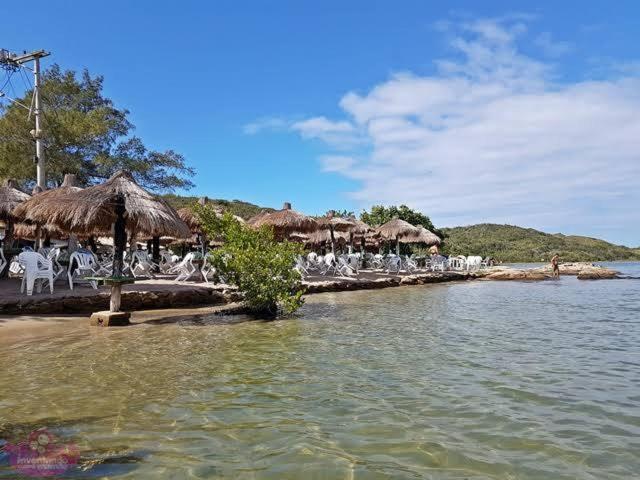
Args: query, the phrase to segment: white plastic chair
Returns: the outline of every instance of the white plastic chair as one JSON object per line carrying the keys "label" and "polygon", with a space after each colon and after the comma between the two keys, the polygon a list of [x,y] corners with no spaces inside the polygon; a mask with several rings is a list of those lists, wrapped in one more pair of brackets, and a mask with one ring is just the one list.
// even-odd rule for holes
{"label": "white plastic chair", "polygon": [[49,282],[50,293],[53,293],[53,280],[54,274],[51,260],[46,259],[43,255],[32,251],[19,253],[18,262],[23,266],[24,270],[21,285],[21,292],[23,294],[26,286],[27,295],[31,297],[36,280],[40,280],[37,285],[37,291],[39,294],[42,290],[42,284],[45,279]]}
{"label": "white plastic chair", "polygon": [[341,275],[346,276],[350,276],[356,273],[356,269],[351,266],[350,261],[350,257],[342,255],[338,257],[338,263],[336,267],[337,272]]}
{"label": "white plastic chair", "polygon": [[391,273],[392,269],[396,273],[400,272],[402,262],[400,257],[393,255],[388,258],[386,262],[386,269],[387,273]]}
{"label": "white plastic chair", "polygon": [[[80,252],[75,252],[70,255],[69,263],[68,276],[69,286],[72,291],[74,287],[74,283],[80,283],[80,281],[84,281],[84,277],[89,276],[97,276],[97,270],[98,266],[92,254]],[[91,279],[89,283],[93,289],[97,289],[97,282]]]}
{"label": "white plastic chair", "polygon": [[7,265],[7,262],[3,252],[3,250],[4,249],[0,248],[0,273],[1,275]]}
{"label": "white plastic chair", "polygon": [[432,271],[439,271],[444,272],[448,267],[448,262],[445,257],[441,256],[436,256],[431,259],[431,267]]}
{"label": "white plastic chair", "polygon": [[321,273],[324,275],[331,273],[335,274],[338,273],[338,267],[336,259],[334,253],[329,253],[324,256],[323,260],[324,266],[324,271]]}
{"label": "white plastic chair", "polygon": [[402,262],[402,267],[406,272],[411,273],[415,272],[416,271],[418,267],[417,263],[413,258],[409,257],[405,257]]}
{"label": "white plastic chair", "polygon": [[216,268],[212,265],[207,256],[205,256],[204,262],[202,267],[201,269],[201,273],[203,280],[207,283],[209,283],[209,277],[213,277],[217,272]]}
{"label": "white plastic chair", "polygon": [[185,281],[192,277],[194,273],[196,273],[196,268],[193,264],[193,260],[195,256],[194,252],[189,252],[184,258],[181,262],[172,269],[172,272],[178,274],[175,280],[178,281]]}
{"label": "white plastic chair", "polygon": [[377,254],[372,257],[371,264],[373,269],[383,269],[385,266],[384,258],[381,254]]}
{"label": "white plastic chair", "polygon": [[296,262],[294,268],[294,269],[300,273],[301,277],[305,278],[304,277],[309,275],[309,270],[308,272],[307,266],[302,256],[298,255],[296,258]]}
{"label": "white plastic chair", "polygon": [[349,254],[346,259],[348,267],[357,275],[358,275],[360,266],[360,256],[357,254]]}
{"label": "white plastic chair", "polygon": [[160,253],[161,257],[159,267],[161,272],[165,273],[169,273],[171,269],[177,265],[180,261],[180,257],[171,253],[170,251],[166,250],[162,250]]}
{"label": "white plastic chair", "polygon": [[151,259],[146,251],[141,250],[137,250],[132,254],[131,269],[132,273],[135,278],[140,276],[144,276],[153,278],[152,268],[157,267],[157,265]]}

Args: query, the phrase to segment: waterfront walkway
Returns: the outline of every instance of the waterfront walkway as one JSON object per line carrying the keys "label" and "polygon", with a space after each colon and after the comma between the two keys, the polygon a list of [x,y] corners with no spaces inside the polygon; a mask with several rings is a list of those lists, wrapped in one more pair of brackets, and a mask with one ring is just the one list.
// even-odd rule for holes
{"label": "waterfront walkway", "polygon": [[[32,314],[85,313],[108,309],[110,292],[109,287],[101,286],[96,290],[87,285],[76,286],[74,290],[70,290],[67,283],[61,279],[56,282],[53,295],[45,288],[40,294],[35,291],[31,297],[20,293],[20,279],[1,279],[0,284],[0,315]],[[228,285],[199,282],[177,282],[168,277],[160,276],[154,279],[141,279],[130,285],[123,286],[122,305],[123,310],[133,310],[171,308],[201,305],[219,305],[239,301],[239,296],[234,287]],[[342,277],[315,275],[309,277],[303,282],[307,293],[384,288],[408,284],[418,284],[469,279],[469,274],[456,272],[407,274],[387,274],[383,272],[361,271],[357,277]]]}

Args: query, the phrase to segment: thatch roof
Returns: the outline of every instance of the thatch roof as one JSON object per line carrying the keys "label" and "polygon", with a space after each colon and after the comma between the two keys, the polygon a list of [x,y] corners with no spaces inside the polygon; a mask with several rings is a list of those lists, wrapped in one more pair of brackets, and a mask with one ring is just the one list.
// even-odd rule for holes
{"label": "thatch roof", "polygon": [[[309,234],[307,239],[303,242],[307,245],[315,245],[315,246],[331,242],[331,237],[330,230],[322,229]],[[346,243],[349,239],[349,233],[345,232],[334,232],[334,237],[337,243]]]}
{"label": "thatch roof", "polygon": [[376,229],[377,232],[383,237],[389,240],[395,240],[395,239],[410,235],[416,235],[420,232],[416,227],[403,220],[397,218],[387,222]]}
{"label": "thatch roof", "polygon": [[251,226],[252,227],[262,218],[268,214],[270,212],[264,211],[262,211],[257,214],[253,216],[246,221],[247,225]]}
{"label": "thatch roof", "polygon": [[404,243],[424,243],[429,246],[434,245],[438,245],[441,243],[441,239],[435,234],[431,232],[422,226],[417,226],[418,232],[401,238],[400,241]]}
{"label": "thatch roof", "polygon": [[[184,207],[177,210],[178,215],[188,226],[193,233],[201,233],[201,223],[200,219],[197,214],[194,213],[192,209],[188,207]],[[222,208],[214,208],[214,213],[216,217],[221,218],[225,213]],[[243,218],[236,215],[231,216],[238,222],[243,224],[247,222]]]}
{"label": "thatch roof", "polygon": [[344,217],[329,215],[321,217],[318,217],[315,219],[320,227],[325,229],[329,229],[333,228],[335,232],[336,231],[349,231],[354,225],[353,219],[348,217]]}
{"label": "thatch roof", "polygon": [[77,233],[109,232],[116,219],[115,209],[116,201],[120,194],[124,197],[126,210],[125,217],[127,230],[141,235],[156,236],[168,235],[181,238],[190,236],[189,228],[180,218],[175,210],[163,200],[151,194],[138,185],[129,172],[119,171],[103,184],[88,188],[62,197],[55,202],[49,202],[36,214],[29,212],[30,220],[36,223],[51,223],[66,231]]}
{"label": "thatch roof", "polygon": [[17,206],[31,198],[31,196],[18,189],[14,180],[10,179],[5,181],[4,185],[0,186],[0,220],[15,222],[16,220],[12,212]]}
{"label": "thatch roof", "polygon": [[358,235],[366,234],[375,230],[370,226],[364,222],[360,220],[353,217],[348,217],[352,225],[349,227],[348,232]]}
{"label": "thatch roof", "polygon": [[293,232],[288,235],[288,240],[294,242],[306,243],[309,239],[309,235],[298,232]]}
{"label": "thatch roof", "polygon": [[310,217],[291,209],[291,204],[285,202],[283,209],[269,213],[263,215],[252,223],[249,224],[256,228],[267,225],[272,227],[276,236],[286,236],[288,233],[297,232],[305,233],[314,231],[318,229],[318,223]]}
{"label": "thatch roof", "polygon": [[[37,225],[31,225],[20,223],[14,227],[14,237],[19,239],[30,240],[35,240],[37,237]],[[68,237],[66,235],[53,225],[46,225],[41,227],[40,236],[42,238],[47,237],[61,239]]]}
{"label": "thatch roof", "polygon": [[185,207],[177,210],[177,213],[179,217],[189,228],[191,232],[199,232],[201,229],[201,223],[199,217],[193,212],[191,208]]}
{"label": "thatch roof", "polygon": [[[76,175],[66,174],[63,183],[59,188],[49,190],[45,190],[35,194],[28,200],[19,205],[14,210],[14,216],[21,221],[33,224],[45,224],[50,223],[48,220],[52,206],[59,205],[67,205],[72,199],[72,195],[83,190],[75,185],[76,179]],[[27,229],[22,229],[26,233]]]}

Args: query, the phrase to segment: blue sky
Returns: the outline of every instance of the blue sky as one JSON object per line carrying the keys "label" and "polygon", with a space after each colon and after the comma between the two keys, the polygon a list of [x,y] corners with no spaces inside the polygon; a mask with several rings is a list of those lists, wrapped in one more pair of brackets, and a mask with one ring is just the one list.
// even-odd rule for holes
{"label": "blue sky", "polygon": [[635,246],[640,245],[640,82],[640,57],[637,28],[640,4],[634,1],[603,2],[421,1],[379,2],[369,0],[308,2],[183,1],[29,2],[43,19],[36,30],[25,18],[25,6],[17,2],[3,8],[3,20],[0,47],[16,50],[44,48],[53,52],[47,62],[104,75],[106,93],[121,107],[129,109],[138,133],[152,149],[173,149],[184,154],[198,172],[191,194],[243,200],[276,207],[289,200],[295,208],[313,214],[344,208],[356,211],[376,203],[406,203],[427,213],[439,227],[484,222],[511,223],[557,232],[591,235]]}

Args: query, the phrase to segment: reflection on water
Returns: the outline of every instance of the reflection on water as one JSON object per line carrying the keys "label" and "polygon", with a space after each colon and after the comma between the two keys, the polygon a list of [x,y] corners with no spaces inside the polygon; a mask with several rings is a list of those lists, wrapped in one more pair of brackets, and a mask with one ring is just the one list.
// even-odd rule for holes
{"label": "reflection on water", "polygon": [[[565,278],[546,282],[478,282],[310,296],[299,317],[275,322],[222,323],[207,317],[170,324],[141,325],[120,329],[78,328],[77,323],[55,336],[0,345],[0,437],[12,441],[43,425],[81,448],[83,471],[71,474],[79,478],[365,478],[628,479],[640,472],[640,322],[640,280],[586,282]],[[0,466],[0,479],[13,474]]]}

